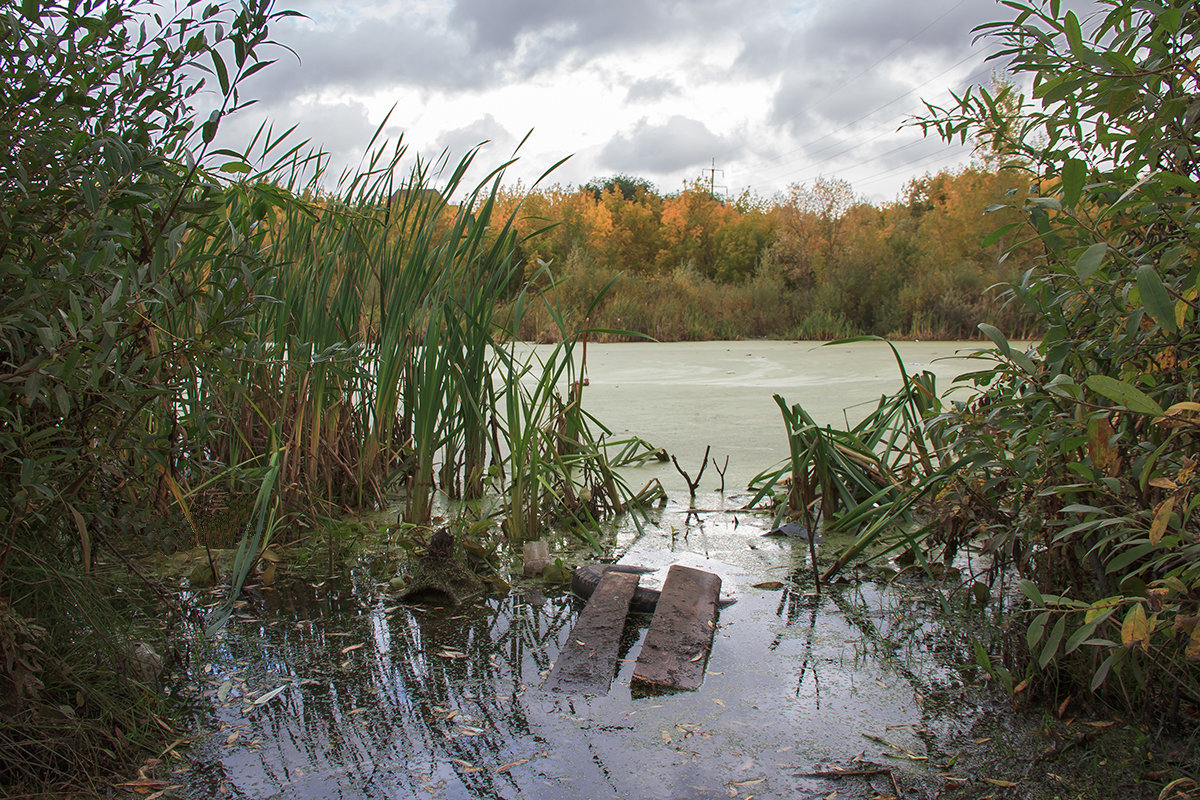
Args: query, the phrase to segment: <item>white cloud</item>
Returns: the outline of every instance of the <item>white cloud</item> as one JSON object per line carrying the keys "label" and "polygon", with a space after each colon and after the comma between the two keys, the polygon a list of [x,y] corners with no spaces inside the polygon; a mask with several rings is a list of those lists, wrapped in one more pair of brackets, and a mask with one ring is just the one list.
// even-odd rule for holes
{"label": "white cloud", "polygon": [[[339,163],[354,164],[374,129],[393,108],[387,131],[429,158],[449,147],[456,157],[485,138],[494,141],[479,157],[499,165],[529,129],[534,134],[510,174],[528,183],[553,162],[574,153],[552,180],[577,183],[615,171],[640,173],[666,188],[694,178],[715,159],[733,193],[749,185],[766,195],[823,173],[869,184],[868,192],[890,199],[910,176],[963,160],[966,150],[946,150],[939,142],[916,146],[912,130],[896,132],[907,116],[921,111],[921,98],[943,99],[970,77],[987,81],[986,46],[972,44],[972,27],[1002,14],[1003,8],[976,0],[866,0],[848,5],[838,0],[563,0],[300,0],[298,8],[310,18],[276,25],[271,35],[299,53],[300,61],[281,51],[279,63],[254,78],[245,91],[264,102],[229,123],[223,138],[253,130],[265,112],[282,125],[301,122],[301,134],[325,145]],[[1069,0],[1085,13],[1095,3]]]}

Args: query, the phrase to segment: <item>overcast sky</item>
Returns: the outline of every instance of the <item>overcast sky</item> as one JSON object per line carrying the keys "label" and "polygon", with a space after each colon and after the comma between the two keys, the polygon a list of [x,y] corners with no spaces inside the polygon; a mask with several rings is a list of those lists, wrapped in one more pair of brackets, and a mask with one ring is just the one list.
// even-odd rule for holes
{"label": "overcast sky", "polygon": [[335,168],[356,164],[375,129],[394,106],[384,134],[394,139],[402,135],[411,152],[433,157],[447,148],[456,156],[487,140],[481,163],[496,166],[532,131],[508,177],[528,184],[556,161],[571,156],[547,181],[573,185],[618,172],[647,178],[666,194],[699,177],[734,195],[748,188],[764,197],[819,176],[844,177],[860,195],[879,201],[895,199],[909,178],[967,161],[969,152],[900,126],[927,101],[946,101],[950,90],[990,81],[995,64],[985,62],[989,44],[973,42],[972,27],[1004,14],[991,0],[424,0],[294,0],[290,5],[308,17],[274,25],[272,36],[298,54],[278,53],[279,63],[254,77],[244,90],[261,102],[225,124],[222,137],[226,143],[244,139],[265,115],[281,126],[299,124],[299,132],[331,152]]}

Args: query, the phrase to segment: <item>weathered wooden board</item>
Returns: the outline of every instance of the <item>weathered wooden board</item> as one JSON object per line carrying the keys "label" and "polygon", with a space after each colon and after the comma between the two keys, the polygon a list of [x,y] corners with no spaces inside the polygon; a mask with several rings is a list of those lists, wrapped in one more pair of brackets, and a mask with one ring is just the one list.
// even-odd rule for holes
{"label": "weathered wooden board", "polygon": [[612,571],[604,574],[589,601],[579,616],[547,679],[546,687],[565,691],[596,694],[607,692],[614,675],[620,639],[624,629],[631,599],[637,587],[639,578],[637,574]]}
{"label": "weathered wooden board", "polygon": [[716,626],[717,605],[722,580],[715,574],[675,564],[669,570],[648,632],[637,660],[632,678],[633,683],[653,688],[695,690],[701,685]]}

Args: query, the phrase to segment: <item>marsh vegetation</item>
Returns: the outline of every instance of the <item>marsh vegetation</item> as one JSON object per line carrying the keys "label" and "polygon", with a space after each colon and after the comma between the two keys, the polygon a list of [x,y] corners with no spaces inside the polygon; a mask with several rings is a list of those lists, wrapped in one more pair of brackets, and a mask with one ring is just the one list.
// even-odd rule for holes
{"label": "marsh vegetation", "polygon": [[[1200,16],[1191,2],[1100,2],[1089,20],[1050,2],[1006,2],[1013,19],[984,26],[1016,78],[993,92],[974,89],[915,124],[982,145],[980,168],[917,183],[907,206],[875,209],[842,200],[837,186],[799,188],[776,209],[723,203],[695,187],[671,198],[616,181],[569,193],[505,187],[503,162],[482,180],[466,180],[481,153],[424,160],[377,138],[361,170],[335,181],[293,132],[263,128],[240,152],[211,145],[223,119],[245,105],[242,81],[272,64],[271,4],[183,4],[172,18],[148,3],[31,1],[0,3],[4,160],[0,169],[0,631],[0,782],[14,792],[83,784],[173,729],[170,698],[155,686],[162,662],[146,655],[150,641],[171,661],[181,628],[218,629],[281,534],[323,547],[334,570],[337,521],[351,511],[394,508],[396,536],[418,544],[447,522],[463,555],[489,561],[506,546],[556,531],[595,546],[605,520],[630,519],[660,491],[631,491],[620,468],[658,455],[635,435],[615,435],[587,411],[586,344],[602,337],[977,332],[988,345],[953,394],[898,361],[901,386],[860,423],[835,429],[781,394],[777,400],[790,457],[754,482],[759,503],[845,538],[842,553],[817,576],[827,581],[853,564],[900,554],[929,575],[943,575],[967,552],[988,566],[970,576],[977,601],[1013,594],[970,659],[1013,699],[1094,703],[1194,727],[1200,696],[1200,555],[1196,511],[1197,198],[1200,193],[1195,62]],[[194,546],[209,549],[208,569],[227,594],[208,615],[144,576],[146,556]],[[785,321],[785,329],[697,327],[693,312],[669,319],[667,294]],[[947,234],[985,194],[998,230],[984,240]],[[207,118],[194,113],[202,84],[221,98]],[[685,235],[704,214],[718,221],[711,240]],[[435,521],[435,497],[461,502],[455,519]],[[1184,772],[1163,785],[1178,793],[1200,777]],[[212,547],[235,546],[227,568],[212,559]],[[906,269],[888,271],[876,252],[891,252]],[[995,280],[1008,281],[993,302],[982,291]],[[516,344],[522,336],[553,341],[542,349]],[[962,245],[935,258],[932,241]],[[1032,101],[1014,88],[1031,79]],[[1035,347],[1012,343],[1034,331]]]}

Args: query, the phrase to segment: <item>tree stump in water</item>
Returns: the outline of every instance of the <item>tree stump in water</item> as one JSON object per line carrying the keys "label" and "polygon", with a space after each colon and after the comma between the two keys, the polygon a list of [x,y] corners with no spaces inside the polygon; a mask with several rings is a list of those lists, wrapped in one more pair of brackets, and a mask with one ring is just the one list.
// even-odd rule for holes
{"label": "tree stump in water", "polygon": [[442,528],[431,535],[426,555],[415,563],[410,584],[400,592],[399,599],[406,602],[451,605],[459,605],[483,591],[485,585],[482,579],[463,563],[454,557],[454,538],[447,528]]}

